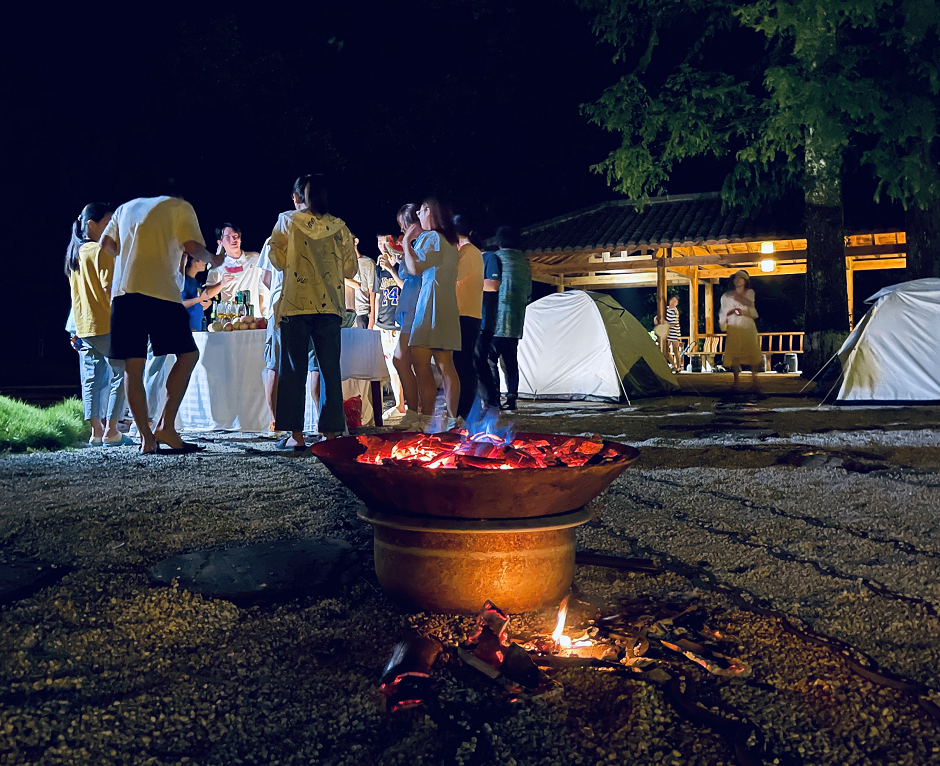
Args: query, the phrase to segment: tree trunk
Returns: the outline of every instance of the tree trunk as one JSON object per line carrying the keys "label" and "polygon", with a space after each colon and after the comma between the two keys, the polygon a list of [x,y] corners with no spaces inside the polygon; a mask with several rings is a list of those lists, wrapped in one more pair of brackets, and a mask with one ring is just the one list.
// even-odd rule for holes
{"label": "tree trunk", "polygon": [[908,208],[905,218],[907,249],[905,278],[910,280],[926,278],[940,278],[940,200],[927,209],[922,209],[913,204]]}
{"label": "tree trunk", "polygon": [[844,243],[844,228],[841,183],[841,155],[838,149],[828,152],[813,143],[811,130],[806,145],[805,192],[807,255],[803,372],[808,378],[820,371],[838,350],[848,334],[848,305]]}

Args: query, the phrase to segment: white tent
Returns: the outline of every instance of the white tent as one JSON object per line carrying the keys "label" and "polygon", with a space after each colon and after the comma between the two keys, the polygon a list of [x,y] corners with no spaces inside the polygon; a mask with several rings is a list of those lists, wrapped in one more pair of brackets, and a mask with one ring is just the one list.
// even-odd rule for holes
{"label": "white tent", "polygon": [[838,403],[867,403],[875,401],[933,402],[940,401],[940,287],[940,278],[911,281],[887,287],[866,300],[873,305],[842,346],[839,353],[843,368],[843,380],[838,399]]}
{"label": "white tent", "polygon": [[519,396],[528,399],[545,399],[619,401],[626,397],[658,395],[678,389],[673,374],[658,346],[639,322],[609,295],[582,291],[571,291],[550,295],[532,303],[526,309],[524,332],[518,348],[520,373]]}

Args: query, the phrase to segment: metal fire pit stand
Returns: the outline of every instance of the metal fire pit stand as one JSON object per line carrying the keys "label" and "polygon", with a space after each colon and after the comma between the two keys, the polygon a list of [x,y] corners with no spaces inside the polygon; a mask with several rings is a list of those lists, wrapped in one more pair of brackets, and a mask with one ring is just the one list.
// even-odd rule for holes
{"label": "metal fire pit stand", "polygon": [[575,527],[590,521],[591,513],[584,508],[558,515],[526,518],[481,520],[408,516],[375,511],[364,507],[358,513],[359,518],[373,525],[375,569],[380,584],[388,595],[414,608],[437,613],[475,613],[488,598],[510,612],[522,612],[557,604],[570,590],[575,564]]}

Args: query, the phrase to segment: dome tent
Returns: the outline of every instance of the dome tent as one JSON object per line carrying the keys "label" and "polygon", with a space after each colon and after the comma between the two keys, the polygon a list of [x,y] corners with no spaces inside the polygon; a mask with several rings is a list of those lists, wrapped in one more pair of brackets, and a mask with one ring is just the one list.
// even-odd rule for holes
{"label": "dome tent", "polygon": [[643,326],[611,296],[595,292],[569,291],[553,294],[532,303],[526,309],[524,333],[518,348],[520,374],[519,397],[525,399],[550,399],[604,401],[616,402],[626,398],[662,395],[678,389],[674,376],[658,346]]}
{"label": "dome tent", "polygon": [[937,329],[940,325],[940,278],[915,280],[887,287],[867,299],[872,306],[845,342],[839,352],[843,370],[843,380],[836,404],[868,404],[876,402],[940,402],[940,356],[938,352]]}

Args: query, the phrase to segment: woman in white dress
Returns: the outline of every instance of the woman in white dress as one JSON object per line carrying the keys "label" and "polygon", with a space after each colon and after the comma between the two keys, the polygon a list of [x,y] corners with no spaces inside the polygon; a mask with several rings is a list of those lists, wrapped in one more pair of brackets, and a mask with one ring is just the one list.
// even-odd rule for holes
{"label": "woman in white dress", "polygon": [[737,390],[741,366],[751,367],[752,377],[751,390],[757,390],[757,374],[763,358],[755,321],[758,316],[755,306],[755,292],[751,289],[749,276],[746,271],[740,270],[733,275],[732,280],[734,287],[722,295],[719,320],[721,329],[727,333],[723,355],[723,365],[727,368],[731,367],[734,377],[734,388]]}
{"label": "woman in white dress", "polygon": [[426,420],[425,428],[434,414],[437,386],[431,366],[432,357],[443,379],[447,418],[444,429],[454,428],[461,386],[453,361],[453,352],[462,348],[456,285],[459,254],[456,246],[458,239],[450,214],[436,199],[427,199],[418,210],[419,223],[409,227],[403,240],[405,264],[410,272],[421,275],[421,286],[415,309],[409,342],[413,367],[417,379],[421,415]]}

